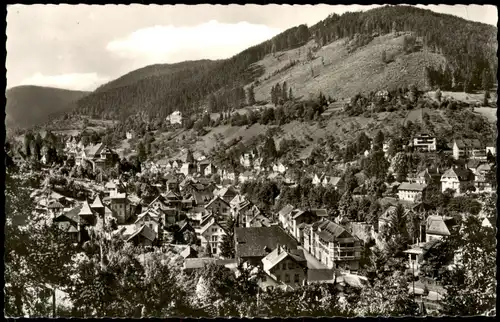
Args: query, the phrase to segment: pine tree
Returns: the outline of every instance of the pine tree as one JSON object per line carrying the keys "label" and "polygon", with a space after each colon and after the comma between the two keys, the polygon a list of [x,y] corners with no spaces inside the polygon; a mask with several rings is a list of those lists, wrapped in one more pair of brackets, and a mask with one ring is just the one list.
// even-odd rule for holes
{"label": "pine tree", "polygon": [[491,80],[488,69],[484,69],[482,73],[482,89],[485,91],[489,91],[491,87]]}
{"label": "pine tree", "polygon": [[275,86],[272,86],[271,91],[271,102],[275,105],[277,105],[278,100],[277,99],[276,90]]}
{"label": "pine tree", "polygon": [[207,241],[207,243],[205,247],[205,252],[207,257],[212,257],[212,248],[210,242],[211,241]]}
{"label": "pine tree", "polygon": [[145,161],[147,156],[146,153],[146,149],[142,141],[139,141],[137,147],[138,158],[140,162],[144,162]]}
{"label": "pine tree", "polygon": [[254,85],[252,84],[248,89],[247,93],[248,99],[248,104],[250,105],[254,105],[255,103],[255,102]]}
{"label": "pine tree", "polygon": [[424,77],[425,85],[426,89],[431,89],[433,85],[432,79],[431,77],[431,73],[428,67],[426,66],[424,66]]}
{"label": "pine tree", "polygon": [[292,88],[290,86],[289,91],[288,98],[289,100],[293,100]]}
{"label": "pine tree", "polygon": [[284,81],[282,87],[282,97],[283,101],[287,101],[287,86],[286,81]]}
{"label": "pine tree", "polygon": [[441,102],[442,96],[442,94],[439,88],[438,88],[435,93],[435,99],[439,102]]}

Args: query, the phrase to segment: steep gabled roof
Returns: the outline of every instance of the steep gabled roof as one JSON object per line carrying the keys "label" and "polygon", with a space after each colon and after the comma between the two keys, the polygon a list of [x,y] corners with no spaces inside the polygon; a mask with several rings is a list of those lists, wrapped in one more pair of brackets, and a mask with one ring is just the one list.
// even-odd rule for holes
{"label": "steep gabled roof", "polygon": [[329,220],[323,220],[321,224],[318,227],[318,234],[321,238],[322,239],[327,242],[332,242],[344,235],[350,235],[346,230],[345,228]]}
{"label": "steep gabled roof", "polygon": [[149,203],[149,207],[151,207],[154,203],[158,201],[162,203],[165,207],[166,206],[165,199],[162,195],[158,195],[153,201]]}
{"label": "steep gabled roof", "polygon": [[97,193],[96,197],[93,202],[91,206],[89,207],[94,208],[104,208],[104,205],[103,205],[101,200],[98,194]]}
{"label": "steep gabled roof", "polygon": [[209,228],[215,226],[213,225],[220,226],[218,227],[225,231],[226,229],[214,218],[216,217],[211,216],[210,220],[206,221],[205,225],[200,229],[200,234],[202,234]]}
{"label": "steep gabled roof", "polygon": [[156,222],[159,222],[160,218],[160,216],[158,213],[151,209],[148,209],[148,210],[142,213],[137,216],[137,220],[133,223],[136,224],[142,220],[144,219],[148,219],[152,220]]}
{"label": "steep gabled roof", "polygon": [[185,259],[191,255],[195,257],[199,254],[190,246],[188,246],[179,254]]}
{"label": "steep gabled roof", "polygon": [[444,220],[443,221],[443,217],[435,215],[432,215],[427,218],[427,227],[426,232],[430,234],[433,234],[445,236],[449,236],[450,232]]}
{"label": "steep gabled roof", "polygon": [[79,213],[80,216],[85,215],[94,215],[94,213],[91,209],[87,201],[84,201],[82,205],[82,207]]}
{"label": "steep gabled roof", "polygon": [[230,201],[230,205],[234,207],[238,205],[242,202],[246,200],[245,196],[243,195],[238,194]]}
{"label": "steep gabled roof", "polygon": [[230,186],[225,187],[216,192],[214,190],[214,195],[217,195],[223,198],[227,195],[229,195],[234,194],[234,195],[238,194],[238,192],[234,187],[230,185]]}
{"label": "steep gabled roof", "polygon": [[65,207],[62,204],[57,201],[55,201],[51,202],[48,206],[48,209],[62,209]]}
{"label": "steep gabled roof", "polygon": [[213,197],[212,200],[209,201],[205,207],[206,208],[210,207],[215,201],[219,200],[221,201],[228,206],[230,205],[223,199],[223,198],[218,195],[217,195]]}
{"label": "steep gabled roof", "polygon": [[280,245],[262,259],[263,267],[264,265],[264,270],[268,271],[276,265],[285,259],[290,258],[299,264],[304,265],[307,261],[304,256],[303,250],[299,249],[289,250],[283,249]]}
{"label": "steep gabled roof", "polygon": [[297,241],[291,237],[279,226],[274,225],[269,227],[259,227],[235,228],[236,253],[237,257],[263,257],[276,248],[278,244],[287,246],[290,249],[297,249]]}
{"label": "steep gabled roof", "polygon": [[168,193],[163,194],[163,196],[165,199],[174,200],[179,200],[182,198],[179,195],[174,192],[170,190],[170,191],[166,192]]}
{"label": "steep gabled roof", "polygon": [[104,147],[102,143],[100,143],[88,147],[84,149],[86,156],[92,158],[96,156],[96,154],[100,153],[103,148]]}
{"label": "steep gabled roof", "polygon": [[455,177],[460,181],[469,181],[473,179],[473,174],[470,170],[456,167],[457,168],[451,168],[446,171],[443,175],[442,178],[449,177]]}
{"label": "steep gabled roof", "polygon": [[300,217],[301,216],[307,212],[305,211],[300,209],[296,209],[292,211],[291,216],[292,219],[296,219]]}
{"label": "steep gabled roof", "polygon": [[341,181],[341,177],[329,177],[328,184],[335,186],[337,186]]}
{"label": "steep gabled roof", "polygon": [[66,212],[57,216],[53,221],[56,222],[61,222],[70,220],[76,223],[78,223],[79,219],[79,214],[83,206],[81,205],[79,205]]}
{"label": "steep gabled roof", "polygon": [[270,227],[272,223],[273,222],[262,214],[263,213],[258,212],[253,218],[249,220],[249,224],[253,227]]}
{"label": "steep gabled roof", "polygon": [[292,205],[288,204],[278,212],[279,217],[280,216],[285,216],[291,213],[294,209],[294,207]]}
{"label": "steep gabled roof", "polygon": [[151,241],[153,241],[156,239],[156,235],[154,231],[147,226],[146,225],[142,225],[139,229],[132,234],[127,240],[128,241],[132,240],[135,237],[139,235],[141,235]]}

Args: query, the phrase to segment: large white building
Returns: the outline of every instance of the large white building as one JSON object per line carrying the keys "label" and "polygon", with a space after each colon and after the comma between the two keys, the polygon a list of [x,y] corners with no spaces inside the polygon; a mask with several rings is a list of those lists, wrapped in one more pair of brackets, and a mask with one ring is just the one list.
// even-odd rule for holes
{"label": "large white building", "polygon": [[170,122],[170,124],[178,124],[182,125],[182,113],[179,111],[174,111],[173,113],[166,117],[167,122]]}
{"label": "large white building", "polygon": [[486,159],[486,149],[482,145],[479,140],[475,139],[464,139],[460,140],[454,140],[453,147],[453,155],[454,159],[464,158],[475,159]]}
{"label": "large white building", "polygon": [[415,136],[410,144],[412,146],[416,149],[419,150],[432,151],[436,151],[437,142],[436,138],[431,136],[427,134],[422,134]]}
{"label": "large white building", "polygon": [[415,202],[417,198],[421,197],[425,194],[426,184],[416,183],[403,182],[398,188],[398,196],[400,200]]}
{"label": "large white building", "polygon": [[463,194],[467,191],[468,188],[474,186],[474,174],[468,169],[453,167],[455,168],[451,168],[444,173],[441,178],[441,182],[442,192],[444,192],[448,189],[454,190],[458,195]]}

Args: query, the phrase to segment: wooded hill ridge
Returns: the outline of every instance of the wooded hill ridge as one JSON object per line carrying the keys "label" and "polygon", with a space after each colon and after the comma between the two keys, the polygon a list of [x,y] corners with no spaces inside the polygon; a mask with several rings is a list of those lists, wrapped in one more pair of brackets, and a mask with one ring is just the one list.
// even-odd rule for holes
{"label": "wooded hill ridge", "polygon": [[[404,50],[408,53],[423,49],[429,52],[443,57],[444,63],[422,66],[422,80],[428,74],[432,79],[428,85],[446,90],[472,91],[482,87],[483,73],[494,83],[495,74],[498,64],[496,56],[497,44],[497,29],[493,26],[410,6],[387,6],[363,12],[348,12],[342,15],[332,14],[322,21],[310,27],[303,24],[289,29],[269,40],[247,49],[228,59],[215,61],[205,60],[185,62],[174,64],[159,64],[145,67],[131,72],[98,88],[98,89],[72,103],[64,110],[97,118],[124,120],[129,116],[138,113],[146,114],[150,119],[164,118],[177,109],[188,116],[209,106],[209,100],[215,96],[218,103],[212,112],[227,111],[247,104],[245,88],[259,81],[266,69],[258,62],[270,55],[314,43],[314,51],[345,38],[349,44],[349,53],[361,50],[377,36],[387,34],[409,34],[404,36]],[[338,99],[333,89],[332,92],[322,91],[326,95]],[[390,76],[396,78],[391,80],[393,84],[397,83],[397,76]],[[293,88],[295,84],[288,83],[289,88]],[[385,58],[373,57],[373,61]]]}

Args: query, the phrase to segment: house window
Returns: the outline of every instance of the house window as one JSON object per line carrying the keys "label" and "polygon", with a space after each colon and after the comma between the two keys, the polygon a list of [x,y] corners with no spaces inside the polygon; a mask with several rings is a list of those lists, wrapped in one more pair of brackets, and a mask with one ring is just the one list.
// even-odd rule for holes
{"label": "house window", "polygon": [[215,247],[213,248],[212,249],[212,254],[217,254],[217,248]]}
{"label": "house window", "polygon": [[217,232],[217,228],[212,228],[212,232]]}
{"label": "house window", "polygon": [[281,276],[280,275],[276,275],[276,279],[279,283],[281,280]]}
{"label": "house window", "polygon": [[290,282],[290,278],[289,274],[285,274],[284,277],[284,279],[285,283],[289,283]]}
{"label": "house window", "polygon": [[294,281],[295,283],[299,283],[300,281],[300,279],[299,274],[295,274],[294,277]]}
{"label": "house window", "polygon": [[287,269],[287,265],[286,262],[282,264],[282,270],[286,270]]}
{"label": "house window", "polygon": [[288,269],[290,270],[295,268],[294,265],[294,263],[293,262],[289,262],[288,265]]}
{"label": "house window", "polygon": [[213,242],[217,242],[217,237],[219,236],[211,236],[211,241]]}

